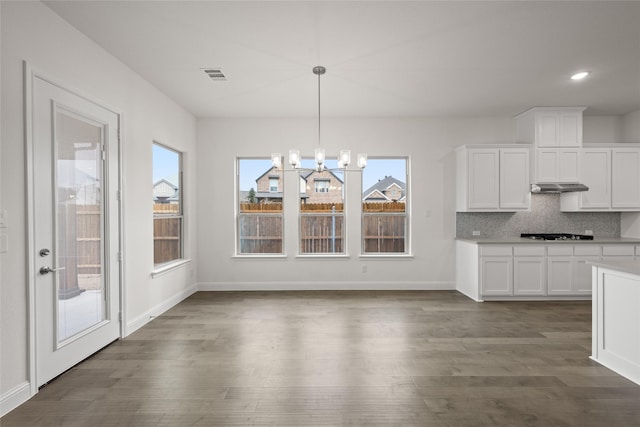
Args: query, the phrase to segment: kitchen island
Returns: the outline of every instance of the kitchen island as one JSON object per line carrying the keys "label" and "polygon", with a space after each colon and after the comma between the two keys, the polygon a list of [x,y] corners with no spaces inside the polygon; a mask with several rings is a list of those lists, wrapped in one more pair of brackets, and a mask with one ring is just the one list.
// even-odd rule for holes
{"label": "kitchen island", "polygon": [[592,359],[636,383],[640,385],[640,260],[622,262],[607,262],[599,261],[590,263],[593,269],[592,312]]}

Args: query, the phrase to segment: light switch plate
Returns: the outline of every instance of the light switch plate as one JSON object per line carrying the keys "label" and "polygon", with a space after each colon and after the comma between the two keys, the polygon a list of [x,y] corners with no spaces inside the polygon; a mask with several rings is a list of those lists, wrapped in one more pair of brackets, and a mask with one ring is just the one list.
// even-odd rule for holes
{"label": "light switch plate", "polygon": [[1,209],[0,212],[0,228],[4,228],[8,227],[7,220],[8,222],[7,214],[7,210],[5,209]]}

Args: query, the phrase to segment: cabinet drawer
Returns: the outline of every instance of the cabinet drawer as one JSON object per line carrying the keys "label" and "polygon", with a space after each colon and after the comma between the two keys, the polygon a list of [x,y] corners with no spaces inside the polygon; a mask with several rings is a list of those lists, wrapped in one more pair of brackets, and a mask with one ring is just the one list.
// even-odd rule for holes
{"label": "cabinet drawer", "polygon": [[480,246],[480,256],[512,256],[512,246],[501,246],[492,245],[488,246]]}
{"label": "cabinet drawer", "polygon": [[525,246],[521,245],[513,247],[514,256],[545,256],[545,249],[544,245],[529,245]]}
{"label": "cabinet drawer", "polygon": [[603,245],[603,256],[634,256],[634,245]]}
{"label": "cabinet drawer", "polygon": [[551,256],[569,256],[573,255],[574,248],[573,245],[559,245],[555,246],[552,245],[548,246],[548,255]]}
{"label": "cabinet drawer", "polygon": [[574,248],[574,254],[577,256],[599,256],[601,255],[600,250],[600,246],[598,245],[576,245]]}

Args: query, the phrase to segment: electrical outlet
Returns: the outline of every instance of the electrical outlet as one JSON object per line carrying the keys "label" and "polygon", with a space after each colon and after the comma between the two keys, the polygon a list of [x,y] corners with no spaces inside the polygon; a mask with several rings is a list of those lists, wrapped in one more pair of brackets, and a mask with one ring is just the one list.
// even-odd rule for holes
{"label": "electrical outlet", "polygon": [[362,273],[367,273],[367,265],[365,264],[361,266],[361,269]]}
{"label": "electrical outlet", "polygon": [[480,234],[480,231],[473,231],[472,234],[474,236],[480,236],[481,232]]}
{"label": "electrical outlet", "polygon": [[585,235],[593,235],[593,230],[585,230]]}
{"label": "electrical outlet", "polygon": [[7,210],[3,209],[1,210],[0,211],[0,228],[4,228],[8,227],[8,223]]}

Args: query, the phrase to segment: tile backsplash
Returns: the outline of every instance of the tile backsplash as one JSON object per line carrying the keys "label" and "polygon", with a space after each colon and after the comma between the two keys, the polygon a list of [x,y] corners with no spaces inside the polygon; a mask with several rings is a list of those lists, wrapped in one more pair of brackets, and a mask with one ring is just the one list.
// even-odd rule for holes
{"label": "tile backsplash", "polygon": [[[592,230],[595,237],[620,237],[620,212],[560,212],[560,194],[531,194],[531,211],[511,213],[481,213],[469,212],[456,214],[456,237],[461,238],[501,238],[518,236],[522,233],[562,233],[585,234],[585,230]],[[474,236],[472,231],[479,231],[481,236]]]}

